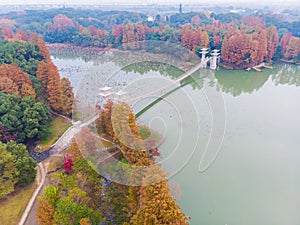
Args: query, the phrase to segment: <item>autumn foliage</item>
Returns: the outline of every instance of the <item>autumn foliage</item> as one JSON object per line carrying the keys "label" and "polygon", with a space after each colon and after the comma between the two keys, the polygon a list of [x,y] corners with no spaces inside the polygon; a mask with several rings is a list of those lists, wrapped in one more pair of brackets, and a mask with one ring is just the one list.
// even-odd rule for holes
{"label": "autumn foliage", "polygon": [[66,155],[65,156],[65,161],[63,167],[67,173],[71,172],[72,170],[73,164],[74,166],[73,161],[68,154]]}
{"label": "autumn foliage", "polygon": [[278,44],[278,35],[275,27],[270,27],[267,29],[262,29],[258,31],[252,33],[248,33],[244,31],[237,31],[231,36],[227,39],[224,39],[221,51],[221,58],[224,64],[225,65],[234,68],[243,68],[255,66],[265,61],[270,61],[273,57],[276,51]]}
{"label": "autumn foliage", "polygon": [[184,46],[190,50],[194,50],[196,46],[204,47],[207,48],[209,44],[209,37],[206,31],[203,31],[201,27],[197,28],[193,26],[189,25],[183,25],[180,29],[181,37],[181,41]]}
{"label": "autumn foliage", "polygon": [[52,222],[54,215],[55,211],[53,207],[49,201],[40,197],[39,196],[38,201],[39,199],[36,212],[36,216],[37,222],[41,225],[50,225],[54,224]]}
{"label": "autumn foliage", "polygon": [[8,94],[16,94],[22,97],[31,96],[35,99],[36,94],[34,89],[33,89],[31,80],[30,80],[28,75],[24,72],[17,66],[13,64],[2,64],[4,65],[0,65],[0,91],[4,92]]}
{"label": "autumn foliage", "polygon": [[60,79],[59,74],[57,68],[52,62],[48,62],[48,63],[42,61],[42,62],[39,63],[37,71],[37,78],[41,80],[44,90],[45,97],[47,98],[51,107],[54,111],[60,112],[61,110],[61,98],[60,83]]}
{"label": "autumn foliage", "polygon": [[66,115],[70,116],[72,112],[72,108],[74,97],[72,90],[72,86],[67,78],[60,79],[59,73],[57,67],[51,62],[45,62],[41,61],[38,66],[37,73],[37,78],[41,80],[44,91],[44,95],[47,99],[52,109],[57,112],[60,112]]}
{"label": "autumn foliage", "polygon": [[50,54],[50,53],[45,43],[42,38],[41,38],[35,33],[30,33],[30,41],[34,44],[38,46],[39,50],[45,61],[45,62],[49,62],[51,61]]}
{"label": "autumn foliage", "polygon": [[[166,177],[166,172],[162,169],[160,165],[156,164],[150,155],[138,132],[139,129],[136,123],[136,119],[129,106],[125,102],[114,106],[111,101],[110,104],[105,105],[104,111],[108,114],[106,118],[102,113],[97,123],[98,131],[105,132],[107,126],[109,133],[107,134],[111,134],[111,127],[113,128],[113,132],[110,138],[122,148],[122,154],[129,164],[136,166],[151,166],[148,172],[142,171],[136,176],[131,176],[132,182],[142,183],[143,185],[137,187],[133,186],[128,189],[119,188],[123,196],[123,191],[128,191],[130,201],[125,206],[130,209],[129,214],[131,218],[129,222],[133,225],[144,224],[188,224],[187,219],[184,214],[171,196]],[[108,116],[111,117],[105,122]],[[110,126],[106,125],[111,122]]]}

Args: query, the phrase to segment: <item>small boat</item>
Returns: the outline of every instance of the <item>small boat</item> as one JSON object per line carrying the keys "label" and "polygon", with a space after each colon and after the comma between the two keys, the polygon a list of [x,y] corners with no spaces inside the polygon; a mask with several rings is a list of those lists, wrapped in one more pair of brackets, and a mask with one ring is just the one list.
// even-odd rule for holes
{"label": "small boat", "polygon": [[262,70],[258,68],[254,67],[253,68],[253,69],[259,72],[262,72]]}

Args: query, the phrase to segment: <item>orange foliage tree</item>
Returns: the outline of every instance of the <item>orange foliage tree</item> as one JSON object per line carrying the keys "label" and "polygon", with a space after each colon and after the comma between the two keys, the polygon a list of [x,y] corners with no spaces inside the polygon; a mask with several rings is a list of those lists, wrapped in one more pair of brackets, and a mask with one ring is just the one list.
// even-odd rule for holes
{"label": "orange foliage tree", "polygon": [[45,91],[45,96],[48,100],[51,107],[54,111],[60,112],[62,107],[61,102],[61,98],[60,79],[59,74],[56,66],[51,62],[46,63],[44,62],[40,62],[38,66],[37,73],[37,78],[41,80],[43,86]]}
{"label": "orange foliage tree", "polygon": [[11,94],[17,94],[23,97],[31,95],[35,98],[36,94],[34,89],[33,89],[31,80],[30,80],[28,75],[20,69],[17,65],[11,64],[2,64],[4,65],[0,65],[0,78],[1,76],[0,85],[0,90],[6,93]]}
{"label": "orange foliage tree", "polygon": [[0,76],[0,91],[1,91],[8,94],[17,94],[18,96],[19,92],[18,87],[10,78],[4,76]]}
{"label": "orange foliage tree", "polygon": [[280,39],[281,50],[281,54],[284,55],[286,51],[286,48],[289,43],[291,36],[292,38],[292,33],[290,33],[292,32],[288,33],[282,36],[281,41]]}
{"label": "orange foliage tree", "polygon": [[298,55],[299,57],[300,51],[300,39],[293,36],[292,36],[289,41],[288,45],[286,46],[286,50],[284,54],[284,57],[288,59],[293,59],[297,57]]}
{"label": "orange foliage tree", "polygon": [[38,46],[39,50],[45,61],[45,62],[49,62],[51,61],[50,54],[50,53],[45,43],[38,35],[38,34],[31,32],[30,35],[30,41],[34,44]]}
{"label": "orange foliage tree", "polygon": [[275,26],[271,26],[267,28],[267,53],[266,60],[270,61],[273,57],[277,49],[279,41],[279,39],[276,27]]}
{"label": "orange foliage tree", "polygon": [[222,46],[221,57],[225,65],[235,68],[245,68],[249,66],[252,66],[256,63],[252,60],[257,57],[256,56],[257,52],[256,51],[252,51],[253,46],[254,46],[252,42],[253,42],[252,37],[250,34],[246,34],[245,32],[239,31],[234,35],[229,38],[224,40]]}
{"label": "orange foliage tree", "polygon": [[60,78],[60,77],[56,66],[51,62],[47,64],[49,65],[48,75],[48,81],[47,88],[49,97],[48,98],[49,103],[52,109],[58,112],[60,112],[62,107],[61,100]]}
{"label": "orange foliage tree", "polygon": [[70,83],[69,79],[65,78],[62,78],[60,84],[61,82],[61,111],[64,115],[71,116],[72,112],[73,103],[74,99],[74,95],[72,89],[71,83]]}
{"label": "orange foliage tree", "polygon": [[30,85],[26,83],[25,82],[22,86],[20,95],[22,96],[20,97],[32,96],[34,98],[36,97],[36,93],[33,87]]}

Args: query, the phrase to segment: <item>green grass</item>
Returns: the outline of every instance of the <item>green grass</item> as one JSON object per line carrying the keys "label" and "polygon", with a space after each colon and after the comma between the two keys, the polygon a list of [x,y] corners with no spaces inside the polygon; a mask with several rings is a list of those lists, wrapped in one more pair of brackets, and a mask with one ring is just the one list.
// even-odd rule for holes
{"label": "green grass", "polygon": [[72,124],[68,122],[64,119],[60,117],[54,117],[50,124],[49,128],[50,134],[48,137],[43,139],[40,144],[41,148],[40,152],[41,151],[43,151],[49,149],[51,145],[55,143],[59,138]]}
{"label": "green grass", "polygon": [[21,188],[7,197],[7,198],[0,200],[0,224],[3,225],[9,225],[18,224],[19,221],[35,189],[35,183],[34,183],[22,188]]}

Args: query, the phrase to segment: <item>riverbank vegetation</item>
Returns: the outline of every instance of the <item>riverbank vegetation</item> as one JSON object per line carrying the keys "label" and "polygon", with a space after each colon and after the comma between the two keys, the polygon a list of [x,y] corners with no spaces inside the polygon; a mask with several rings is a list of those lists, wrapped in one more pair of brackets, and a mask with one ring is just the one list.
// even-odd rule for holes
{"label": "riverbank vegetation", "polygon": [[[296,21],[290,22],[275,14],[263,13],[252,15],[234,13],[224,14],[218,14],[203,12],[178,13],[164,19],[157,15],[155,20],[148,21],[147,16],[141,13],[134,13],[118,11],[102,11],[74,9],[69,8],[65,9],[54,9],[46,11],[27,11],[23,14],[12,13],[1,15],[2,19],[0,25],[3,37],[8,40],[28,39],[27,34],[31,32],[38,32],[48,43],[69,43],[83,47],[93,47],[146,50],[152,52],[160,52],[152,43],[147,41],[166,41],[174,43],[179,43],[199,55],[200,48],[221,49],[221,61],[227,68],[245,68],[254,66],[266,61],[283,59],[292,62],[300,62],[300,41],[299,37],[300,23]],[[37,16],[39,20],[31,20]],[[174,54],[173,50],[168,54]],[[162,51],[169,53],[166,49]]]}

